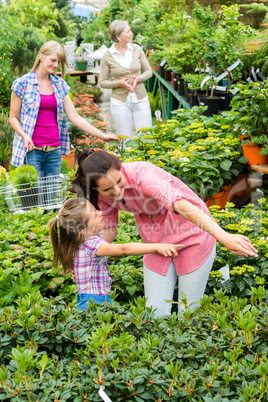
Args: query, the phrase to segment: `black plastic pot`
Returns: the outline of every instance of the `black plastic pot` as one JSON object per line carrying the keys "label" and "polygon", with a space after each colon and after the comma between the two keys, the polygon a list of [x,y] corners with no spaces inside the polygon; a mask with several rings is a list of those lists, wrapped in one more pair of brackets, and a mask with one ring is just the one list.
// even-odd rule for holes
{"label": "black plastic pot", "polygon": [[210,116],[217,115],[221,109],[220,108],[222,100],[220,97],[215,97],[217,96],[212,97],[206,96],[198,96],[199,106],[208,106],[207,110],[204,112],[202,113],[206,116]]}
{"label": "black plastic pot", "polygon": [[165,70],[164,66],[159,65],[159,73],[161,77],[161,78],[165,78]]}
{"label": "black plastic pot", "polygon": [[230,102],[233,96],[230,92],[223,92],[221,93],[217,93],[217,97],[218,96],[220,97],[222,101],[221,102],[220,110],[225,111],[227,111],[231,109],[230,106]]}
{"label": "black plastic pot", "polygon": [[184,82],[183,78],[180,77],[179,79],[178,86],[178,92],[180,96],[184,96]]}
{"label": "black plastic pot", "polygon": [[190,95],[189,104],[190,102],[190,107],[197,106],[199,105],[198,97],[199,96],[192,93]]}
{"label": "black plastic pot", "polygon": [[165,77],[164,77],[166,81],[171,81],[171,71],[166,69],[165,70],[165,75],[164,73]]}
{"label": "black plastic pot", "polygon": [[174,90],[176,90],[177,91],[179,86],[178,77],[177,75],[174,75],[173,82],[173,86]]}

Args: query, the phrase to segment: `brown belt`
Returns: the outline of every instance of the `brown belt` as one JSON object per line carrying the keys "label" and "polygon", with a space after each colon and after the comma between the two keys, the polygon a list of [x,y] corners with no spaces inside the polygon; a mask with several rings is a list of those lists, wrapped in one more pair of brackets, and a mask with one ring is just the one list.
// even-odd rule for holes
{"label": "brown belt", "polygon": [[40,150],[45,152],[49,152],[54,150],[60,147],[56,147],[45,145],[47,146],[39,147],[40,146],[35,146],[34,150],[35,149]]}

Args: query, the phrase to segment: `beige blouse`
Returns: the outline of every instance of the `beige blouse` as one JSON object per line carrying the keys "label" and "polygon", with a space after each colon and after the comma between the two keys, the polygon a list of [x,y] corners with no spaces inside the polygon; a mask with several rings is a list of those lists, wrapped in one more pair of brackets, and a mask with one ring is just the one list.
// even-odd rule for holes
{"label": "beige blouse", "polygon": [[[152,71],[149,63],[141,47],[135,44],[132,44],[134,51],[133,49],[132,63],[128,69],[121,66],[113,57],[108,50],[104,55],[101,61],[101,66],[99,80],[100,86],[104,88],[112,88],[112,97],[121,101],[125,103],[129,91],[122,87],[117,86],[116,82],[127,77],[130,77],[128,83],[131,85],[133,81],[132,76],[138,76],[140,79],[135,89],[138,99],[146,97],[147,93],[143,82],[152,76]],[[111,80],[108,78],[111,77]]]}

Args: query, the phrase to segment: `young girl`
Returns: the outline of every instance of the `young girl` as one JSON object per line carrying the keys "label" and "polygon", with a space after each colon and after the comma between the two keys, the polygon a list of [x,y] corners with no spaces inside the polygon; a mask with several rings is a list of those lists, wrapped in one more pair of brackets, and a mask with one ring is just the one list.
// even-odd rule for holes
{"label": "young girl", "polygon": [[177,253],[176,248],[183,246],[179,244],[164,244],[160,243],[150,244],[135,243],[121,244],[111,244],[106,242],[101,236],[100,232],[105,226],[102,216],[102,212],[97,210],[90,202],[82,198],[74,198],[66,201],[58,213],[58,215],[50,220],[49,225],[50,236],[53,248],[53,266],[57,266],[58,261],[61,262],[65,273],[74,270],[75,278],[78,290],[77,300],[79,309],[84,310],[88,307],[87,304],[91,299],[96,303],[100,304],[105,301],[111,302],[110,296],[112,277],[109,273],[107,264],[108,256],[142,255],[152,253],[158,253],[166,257],[177,257]]}

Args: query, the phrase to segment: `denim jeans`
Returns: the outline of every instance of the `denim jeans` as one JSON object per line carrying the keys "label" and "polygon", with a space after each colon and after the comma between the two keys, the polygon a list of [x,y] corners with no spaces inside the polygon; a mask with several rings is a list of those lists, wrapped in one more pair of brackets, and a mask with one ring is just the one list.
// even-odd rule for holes
{"label": "denim jeans", "polygon": [[93,300],[95,304],[101,304],[106,301],[110,303],[111,303],[111,299],[109,295],[99,295],[83,293],[78,293],[77,296],[77,302],[78,302],[77,306],[80,310],[84,310],[88,308],[88,304],[90,300]]}
{"label": "denim jeans", "polygon": [[[186,294],[188,304],[192,303],[190,307],[192,310],[199,306],[199,299],[203,297],[208,279],[216,254],[216,247],[215,245],[210,255],[204,263],[196,270],[187,274],[177,276],[173,261],[170,265],[166,275],[165,276],[154,272],[144,265],[144,279],[145,297],[148,298],[146,302],[146,306],[152,306],[156,309],[155,314],[158,317],[169,315],[171,311],[172,304],[164,301],[167,300],[172,300],[175,286],[178,280],[178,302],[180,303],[182,298],[182,292]],[[184,306],[180,304],[178,306],[178,312],[184,311]]]}
{"label": "denim jeans", "polygon": [[39,150],[35,149],[27,153],[24,160],[24,164],[30,165],[36,168],[38,173],[38,177],[45,177],[50,176],[59,175],[61,170],[61,148],[59,147],[52,151],[46,152]]}
{"label": "denim jeans", "polygon": [[46,152],[39,150],[35,149],[27,153],[24,159],[24,164],[27,164],[36,168],[38,176],[39,188],[39,205],[48,208],[53,205],[57,190],[59,176],[61,171],[61,148],[59,147],[52,151]]}

